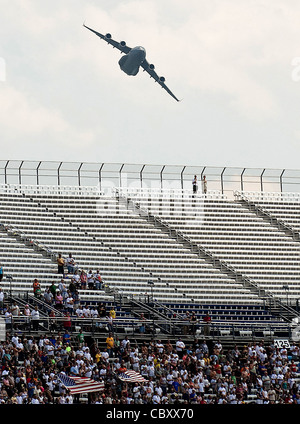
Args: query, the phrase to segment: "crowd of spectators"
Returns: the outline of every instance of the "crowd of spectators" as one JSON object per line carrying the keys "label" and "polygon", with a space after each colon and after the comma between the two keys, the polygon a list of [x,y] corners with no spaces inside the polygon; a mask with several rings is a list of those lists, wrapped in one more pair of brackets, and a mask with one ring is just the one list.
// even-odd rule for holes
{"label": "crowd of spectators", "polygon": [[[47,304],[64,313],[66,318],[63,328],[51,327],[48,334],[39,334],[39,312],[37,306],[31,308],[27,304],[21,312],[19,305],[15,302],[8,306],[4,303],[3,291],[0,287],[0,312],[4,315],[7,326],[6,339],[0,342],[0,404],[65,404],[80,403],[109,404],[178,404],[182,405],[197,404],[242,404],[246,403],[271,404],[300,404],[300,344],[295,342],[290,348],[278,348],[271,344],[266,345],[264,341],[224,349],[220,341],[204,340],[209,334],[210,316],[205,316],[204,339],[199,340],[191,329],[195,324],[193,315],[187,317],[182,337],[164,342],[154,337],[148,342],[141,338],[130,340],[128,336],[114,332],[113,320],[117,317],[114,308],[107,310],[104,302],[92,307],[81,304],[78,288],[95,287],[95,275],[91,272],[87,273],[85,283],[76,269],[68,268],[71,279],[62,278],[58,284],[54,282],[42,292],[38,279],[33,281],[33,294],[43,299]],[[104,390],[86,395],[71,395],[58,378],[60,372],[72,377],[87,377],[104,382]],[[85,336],[83,329],[71,328],[72,317],[80,318],[107,318],[107,323],[102,338],[97,341]],[[139,373],[147,381],[127,383],[118,378],[123,372],[130,369]],[[21,329],[14,325],[14,317],[21,316],[31,325],[32,333],[26,326]],[[141,329],[146,327],[141,318]]]}
{"label": "crowd of spectators", "polygon": [[[187,338],[192,342],[187,345],[185,339],[164,342],[153,338],[149,342],[132,340],[125,336],[120,339],[113,333],[105,335],[102,343],[93,340],[88,343],[84,333],[80,331],[72,336],[67,332],[27,337],[23,333],[13,332],[7,334],[6,341],[0,342],[0,358],[1,362],[0,383],[0,404],[68,404],[72,403],[123,404],[242,404],[247,402],[266,404],[300,404],[299,368],[300,350],[299,344],[295,343],[288,349],[265,345],[264,341],[249,344],[242,347],[235,346],[225,351],[220,341],[209,343],[205,340]],[[92,393],[87,397],[83,395],[71,395],[61,383],[57,375],[62,372],[69,376],[78,376],[87,377],[106,383],[103,391]],[[121,381],[118,376],[129,368],[137,372],[147,381],[130,383]]]}
{"label": "crowd of spectators", "polygon": [[94,273],[92,269],[90,269],[87,271],[80,269],[73,256],[70,252],[68,256],[69,257],[65,258],[59,252],[57,259],[58,270],[57,273],[63,277],[67,275],[75,286],[77,290],[80,289],[90,289],[101,290],[104,284],[99,270],[98,268]]}

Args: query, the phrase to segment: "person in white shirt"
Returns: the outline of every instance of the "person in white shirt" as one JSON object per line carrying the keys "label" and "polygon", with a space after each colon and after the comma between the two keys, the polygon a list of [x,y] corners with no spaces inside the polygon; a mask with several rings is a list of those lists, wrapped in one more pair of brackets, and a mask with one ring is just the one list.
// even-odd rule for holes
{"label": "person in white shirt", "polygon": [[38,396],[35,394],[34,393],[32,400],[31,399],[31,404],[40,404],[40,402]]}
{"label": "person in white shirt", "polygon": [[31,317],[33,328],[33,330],[38,330],[39,324],[39,320],[40,316],[37,305],[31,312]]}
{"label": "person in white shirt", "polygon": [[74,300],[71,294],[69,293],[68,292],[68,297],[66,299],[66,303],[65,303],[67,311],[71,314],[69,315],[73,315],[74,309]]}
{"label": "person in white shirt", "polygon": [[82,306],[80,306],[76,309],[75,313],[76,312],[77,317],[81,318],[84,317],[84,311]]}
{"label": "person in white shirt", "polygon": [[88,307],[87,306],[84,310],[84,317],[87,318],[91,318],[91,309]]}
{"label": "person in white shirt", "polygon": [[12,314],[10,308],[8,308],[5,313],[5,322],[7,327],[10,328],[12,325]]}
{"label": "person in white shirt", "polygon": [[176,343],[176,351],[179,357],[182,358],[183,354],[183,350],[185,349],[185,345],[181,338],[179,338]]}
{"label": "person in white shirt", "polygon": [[98,318],[99,315],[97,309],[92,307],[91,310],[91,317],[94,318]]}
{"label": "person in white shirt", "polygon": [[19,343],[19,338],[18,336],[14,334],[15,335],[13,335],[11,340],[14,345],[17,346]]}
{"label": "person in white shirt", "polygon": [[77,269],[76,271],[75,269],[74,275],[73,273],[73,277],[72,277],[75,282],[77,288],[81,287],[80,286],[80,276]]}
{"label": "person in white shirt", "polygon": [[91,355],[89,349],[90,348],[86,348],[84,351],[84,358],[86,358],[89,362],[91,359]]}
{"label": "person in white shirt", "polygon": [[94,284],[95,278],[93,273],[92,270],[89,270],[88,274],[87,272],[87,278],[88,288],[90,289],[94,289]]}
{"label": "person in white shirt", "polygon": [[162,340],[158,340],[156,344],[157,352],[160,354],[162,354],[164,350],[164,346],[161,341]]}
{"label": "person in white shirt", "polygon": [[66,263],[69,275],[70,274],[74,274],[75,268],[75,262],[74,258],[73,258],[71,253],[70,253],[68,258],[66,259]]}
{"label": "person in white shirt", "polygon": [[159,404],[161,403],[161,399],[159,395],[158,394],[154,394],[154,396],[152,398],[153,404]]}
{"label": "person in white shirt", "polygon": [[3,311],[4,301],[4,291],[3,293],[2,288],[0,288],[0,309],[1,313]]}

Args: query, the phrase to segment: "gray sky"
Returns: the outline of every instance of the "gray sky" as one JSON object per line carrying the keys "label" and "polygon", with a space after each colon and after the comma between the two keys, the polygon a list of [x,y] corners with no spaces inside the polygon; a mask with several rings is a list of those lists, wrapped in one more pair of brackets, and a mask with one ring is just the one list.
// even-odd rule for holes
{"label": "gray sky", "polygon": [[[0,33],[0,109],[1,159],[48,160],[249,167],[285,168],[298,169],[300,146],[300,4],[298,0],[139,0],[50,0],[1,0]],[[141,45],[145,47],[148,61],[155,64],[157,73],[166,77],[166,85],[182,100],[179,104],[142,71],[135,77],[128,76],[119,69],[120,53],[81,26],[85,22],[89,26],[103,33],[110,32],[115,40],[125,40],[130,47]]]}

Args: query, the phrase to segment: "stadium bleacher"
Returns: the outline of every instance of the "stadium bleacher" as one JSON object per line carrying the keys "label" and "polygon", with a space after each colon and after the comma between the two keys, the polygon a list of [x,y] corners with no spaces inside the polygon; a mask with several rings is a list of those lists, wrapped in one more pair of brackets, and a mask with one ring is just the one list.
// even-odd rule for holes
{"label": "stadium bleacher", "polygon": [[262,288],[270,291],[277,297],[283,299],[285,295],[283,285],[289,285],[289,301],[297,301],[298,295],[300,269],[298,260],[300,246],[298,242],[289,237],[281,230],[236,201],[228,199],[224,195],[217,197],[200,195],[194,199],[191,193],[187,195],[175,190],[162,193],[134,188],[130,189],[122,188],[123,196],[132,198],[140,207],[157,214],[171,226],[187,236],[198,245],[204,246],[216,256],[230,265],[238,272],[249,277]]}
{"label": "stadium bleacher", "polygon": [[[77,187],[10,185],[1,185],[0,189],[1,261],[5,266],[5,272],[13,276],[13,283],[3,279],[2,286],[15,292],[32,291],[33,278],[38,277],[44,289],[53,280],[58,280],[56,257],[60,251],[65,257],[71,252],[80,269],[101,269],[101,274],[107,286],[119,291],[126,297],[138,298],[150,294],[159,302],[172,305],[174,310],[181,311],[186,304],[191,309],[197,304],[200,317],[204,309],[212,311],[217,308],[214,320],[260,320],[272,321],[275,317],[266,310],[264,300],[247,288],[239,281],[207,261],[142,217],[141,210],[158,217],[197,244],[203,246],[242,275],[250,278],[262,288],[266,288],[284,302],[287,296],[282,288],[283,284],[289,285],[289,301],[294,303],[298,300],[299,257],[299,244],[280,230],[235,200],[229,199],[217,190],[194,196],[187,190],[174,190],[127,188],[118,188],[109,195],[101,192],[97,187]],[[95,290],[82,290],[81,299],[91,301],[99,300],[99,292]],[[120,191],[125,199],[133,199],[140,211],[131,208],[119,198]],[[280,198],[281,218],[289,221],[289,215],[284,216],[285,205]],[[101,291],[101,299],[112,301],[111,294]]]}
{"label": "stadium bleacher", "polygon": [[[28,302],[32,308],[37,303],[40,309],[40,332],[50,331],[48,311],[32,294],[34,278],[38,278],[43,292],[53,281],[57,284],[62,277],[57,271],[57,256],[60,252],[66,259],[71,252],[80,270],[100,270],[104,283],[101,289],[80,289],[80,304],[92,309],[103,301],[108,310],[113,307],[117,313],[112,330],[122,338],[128,335],[139,342],[160,339],[165,343],[171,338],[174,342],[180,334],[188,345],[198,338],[206,338],[212,349],[214,341],[221,339],[223,346],[232,348],[238,343],[242,346],[262,340],[289,339],[294,328],[293,320],[269,307],[267,292],[298,314],[299,264],[299,240],[293,236],[300,230],[299,210],[300,198],[296,193],[283,195],[274,193],[236,192],[233,200],[218,190],[195,194],[190,190],[115,187],[109,192],[103,192],[96,186],[46,186],[14,184],[2,184],[0,188],[0,261],[4,268],[4,278],[0,284],[5,292],[17,299],[22,307]],[[78,319],[72,316],[75,333],[83,328],[89,341],[96,339],[102,350],[106,345],[105,338],[110,329],[107,319]],[[140,333],[140,312],[146,313],[146,333]],[[64,330],[64,314],[57,313],[59,332]],[[246,403],[257,399],[257,389],[250,389]],[[24,317],[14,320],[16,330],[23,331]],[[194,326],[185,320],[187,313],[196,315],[197,322]],[[203,318],[208,313],[212,319],[208,334]],[[68,283],[72,274],[63,276]],[[244,284],[247,278],[254,286]],[[260,208],[260,214],[253,204]],[[205,399],[211,396],[206,392]]]}

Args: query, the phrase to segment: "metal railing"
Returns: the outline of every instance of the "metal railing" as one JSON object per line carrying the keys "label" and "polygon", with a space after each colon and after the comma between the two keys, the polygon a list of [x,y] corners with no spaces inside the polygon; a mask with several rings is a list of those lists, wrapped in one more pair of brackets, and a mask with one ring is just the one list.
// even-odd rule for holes
{"label": "metal railing", "polygon": [[227,274],[231,278],[235,279],[235,281],[243,284],[243,287],[251,291],[266,303],[270,310],[277,311],[281,317],[285,318],[288,320],[298,317],[298,313],[293,308],[286,305],[270,291],[263,289],[253,280],[237,271],[236,269],[225,261],[217,257],[207,248],[194,242],[187,236],[180,231],[173,228],[168,222],[153,214],[147,209],[141,207],[137,199],[133,200],[125,195],[122,188],[116,188],[114,192],[117,200],[125,205],[127,209],[130,209],[138,213],[140,217],[145,219],[150,223],[159,228],[177,241],[188,247],[192,253],[196,253],[199,257],[203,257],[212,263],[214,267]]}
{"label": "metal railing", "polygon": [[[18,330],[18,334],[56,334],[57,331],[62,331],[67,330],[71,336],[75,336],[81,330],[87,335],[97,336],[105,340],[106,336],[109,332],[119,335],[140,336],[147,335],[159,337],[177,336],[212,337],[224,338],[229,337],[234,340],[241,338],[255,339],[281,337],[292,339],[295,326],[291,324],[262,321],[260,322],[254,322],[249,320],[235,322],[227,320],[221,320],[208,324],[201,321],[193,324],[186,321],[175,319],[147,319],[142,321],[137,318],[115,318],[111,325],[106,318],[79,318],[75,316],[71,316],[71,327],[64,325],[68,320],[64,317],[40,317],[37,321],[28,316],[19,317],[5,318],[6,332]],[[38,320],[38,326],[34,325]]]}
{"label": "metal railing", "polygon": [[71,186],[98,186],[101,190],[116,186],[125,187],[146,187],[191,189],[192,178],[197,174],[199,182],[205,174],[208,183],[208,189],[231,193],[235,190],[246,191],[300,192],[300,170],[257,168],[230,167],[194,166],[159,164],[98,163],[78,162],[47,161],[0,160],[0,184]]}
{"label": "metal railing", "polygon": [[247,193],[244,193],[236,191],[234,194],[236,201],[241,202],[249,208],[249,210],[254,211],[257,215],[260,214],[266,218],[270,223],[272,225],[276,225],[279,229],[283,231],[288,235],[292,236],[294,240],[299,241],[299,232],[286,222],[276,217],[271,213],[267,209],[260,205],[255,203],[255,199],[249,197]]}

